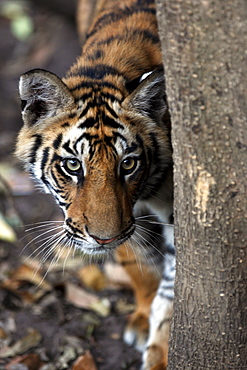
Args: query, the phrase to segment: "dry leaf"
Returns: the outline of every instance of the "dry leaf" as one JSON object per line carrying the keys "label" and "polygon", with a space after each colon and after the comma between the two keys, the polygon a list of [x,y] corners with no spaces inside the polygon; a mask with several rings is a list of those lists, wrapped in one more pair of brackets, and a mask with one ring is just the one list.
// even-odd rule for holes
{"label": "dry leaf", "polygon": [[30,330],[29,328],[29,333],[21,339],[16,342],[11,346],[3,348],[0,351],[0,358],[11,357],[12,357],[18,354],[22,354],[31,348],[32,348],[39,344],[42,339],[40,333],[35,330],[31,328]]}
{"label": "dry leaf", "polygon": [[29,282],[35,285],[36,285],[46,291],[50,291],[52,289],[51,285],[47,282],[39,272],[35,272],[30,266],[26,264],[23,264],[19,266],[19,268],[12,273],[11,278],[12,280]]}
{"label": "dry leaf", "polygon": [[14,365],[19,364],[21,364],[26,365],[29,370],[36,370],[41,368],[45,363],[41,360],[39,355],[37,354],[27,354],[25,355],[16,357],[10,362],[6,366],[6,370],[10,370],[14,368]]}
{"label": "dry leaf", "polygon": [[[50,284],[46,282],[42,275],[37,272],[35,273],[33,269],[29,265],[23,264],[16,269],[16,270],[12,272],[10,278],[2,283],[1,287],[8,290],[12,292],[18,296],[26,303],[30,303],[37,302],[43,295],[52,290],[52,288]],[[34,289],[33,286],[22,288],[26,282],[36,285],[40,289]]]}
{"label": "dry leaf", "polygon": [[78,272],[78,275],[82,283],[88,288],[96,291],[100,291],[104,289],[105,289],[107,282],[106,283],[106,278],[102,271],[95,265],[90,265],[82,267]]}
{"label": "dry leaf", "polygon": [[[68,257],[67,259],[63,258],[62,254],[61,256],[61,260],[57,261],[52,268],[51,272],[57,272],[66,270],[67,271],[73,271],[73,272],[78,269],[82,265],[82,261],[81,258],[73,256],[73,258]],[[39,269],[40,265],[40,258],[32,258],[28,259],[25,257],[26,258],[21,258],[21,260],[24,264],[28,266],[34,270]],[[44,270],[48,270],[50,266],[50,260],[43,265]]]}
{"label": "dry leaf", "polygon": [[109,315],[110,309],[110,303],[108,299],[107,298],[101,299],[100,299],[95,295],[91,293],[89,293],[83,289],[75,285],[70,283],[66,283],[65,285],[66,289],[66,299],[72,304],[80,308],[82,308],[95,311],[98,314],[104,317]]}
{"label": "dry leaf", "polygon": [[90,352],[88,351],[86,351],[85,354],[79,357],[78,358],[73,365],[72,370],[97,370],[97,368],[95,364],[94,360]]}
{"label": "dry leaf", "polygon": [[89,309],[91,308],[92,304],[98,302],[99,298],[95,295],[91,293],[86,292],[85,290],[71,283],[67,283],[65,284],[66,290],[66,299],[71,303],[76,306],[80,308]]}

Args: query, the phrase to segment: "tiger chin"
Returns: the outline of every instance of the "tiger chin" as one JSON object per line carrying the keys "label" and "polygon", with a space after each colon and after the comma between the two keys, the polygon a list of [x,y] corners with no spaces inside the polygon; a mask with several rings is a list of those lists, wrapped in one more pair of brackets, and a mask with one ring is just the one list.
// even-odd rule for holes
{"label": "tiger chin", "polygon": [[[122,1],[107,0],[99,1],[80,56],[63,79],[50,72],[40,69],[31,70],[21,75],[19,87],[22,110],[23,126],[17,138],[16,156],[24,162],[26,168],[45,190],[52,194],[64,213],[63,231],[59,241],[87,254],[103,256],[114,252],[116,258],[130,275],[136,299],[137,308],[129,319],[124,335],[125,342],[143,351],[143,369],[165,369],[167,364],[169,325],[172,313],[175,269],[175,255],[172,223],[173,205],[173,184],[172,151],[170,135],[171,122],[166,97],[160,45],[158,34],[154,2],[149,0],[137,1],[130,0]],[[80,14],[84,1],[80,1],[78,20],[86,18]]]}

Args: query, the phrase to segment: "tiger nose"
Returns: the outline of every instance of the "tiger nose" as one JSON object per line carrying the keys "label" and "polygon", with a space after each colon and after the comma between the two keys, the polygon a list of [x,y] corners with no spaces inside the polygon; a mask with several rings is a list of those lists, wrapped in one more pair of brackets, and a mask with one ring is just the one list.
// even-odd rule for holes
{"label": "tiger nose", "polygon": [[108,244],[117,239],[117,236],[114,237],[109,239],[101,239],[94,235],[90,235],[91,237],[95,239],[97,243],[101,245]]}

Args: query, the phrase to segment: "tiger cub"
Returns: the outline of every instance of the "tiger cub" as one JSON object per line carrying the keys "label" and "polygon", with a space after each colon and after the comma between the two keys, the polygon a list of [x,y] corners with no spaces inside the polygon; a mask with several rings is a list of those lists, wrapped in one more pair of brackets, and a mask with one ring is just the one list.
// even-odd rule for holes
{"label": "tiger cub", "polygon": [[[64,227],[59,242],[91,255],[105,255],[116,250],[116,258],[128,272],[132,280],[138,307],[130,318],[124,336],[125,341],[143,351],[143,369],[166,369],[169,325],[172,311],[175,256],[172,227],[168,225],[171,221],[173,209],[172,156],[170,136],[170,118],[166,101],[160,44],[157,27],[154,0],[100,0],[97,4],[95,17],[88,31],[81,55],[62,80],[48,71],[37,69],[25,73],[21,76],[19,87],[24,125],[18,136],[16,154],[25,164],[30,173],[54,196],[64,213]],[[79,4],[82,10],[85,0]]]}

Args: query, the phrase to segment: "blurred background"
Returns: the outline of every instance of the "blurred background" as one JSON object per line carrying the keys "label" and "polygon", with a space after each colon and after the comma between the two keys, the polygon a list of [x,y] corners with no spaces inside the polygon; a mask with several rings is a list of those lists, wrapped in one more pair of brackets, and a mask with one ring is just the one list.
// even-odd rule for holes
{"label": "blurred background", "polygon": [[41,369],[45,370],[60,369],[140,369],[140,354],[125,345],[121,339],[127,315],[134,309],[132,296],[128,279],[116,264],[109,262],[104,269],[96,266],[88,267],[79,255],[71,257],[67,252],[60,256],[59,262],[52,267],[49,258],[40,266],[39,244],[42,244],[40,232],[47,233],[47,226],[38,222],[53,220],[61,220],[61,213],[49,195],[45,195],[36,190],[32,181],[13,155],[16,137],[22,125],[18,92],[18,81],[21,74],[33,68],[41,68],[46,69],[62,77],[80,53],[81,47],[78,41],[75,18],[77,0],[0,0],[0,369]]}

